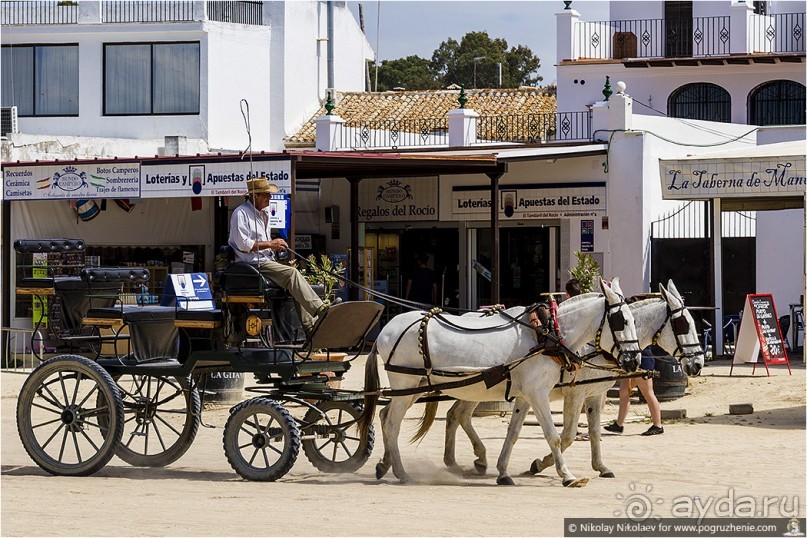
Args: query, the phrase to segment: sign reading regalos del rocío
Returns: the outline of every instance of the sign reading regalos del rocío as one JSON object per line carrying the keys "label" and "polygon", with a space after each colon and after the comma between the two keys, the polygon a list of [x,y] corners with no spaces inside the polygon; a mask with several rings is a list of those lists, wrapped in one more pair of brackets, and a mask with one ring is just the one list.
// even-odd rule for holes
{"label": "sign reading regalos del roc\u00edo", "polygon": [[3,172],[3,197],[7,200],[45,200],[111,198],[140,198],[140,163],[115,162],[116,163],[68,164],[30,167],[5,166]]}
{"label": "sign reading regalos del roc\u00edo", "polygon": [[399,221],[435,221],[439,220],[438,207],[438,177],[419,177],[417,178],[373,179],[363,179],[359,185],[359,201],[358,218],[359,222]]}
{"label": "sign reading regalos del roc\u00edo", "polygon": [[769,158],[758,159],[752,158],[738,159],[660,161],[660,168],[663,199],[703,199],[760,196],[803,196],[807,187],[804,158]]}

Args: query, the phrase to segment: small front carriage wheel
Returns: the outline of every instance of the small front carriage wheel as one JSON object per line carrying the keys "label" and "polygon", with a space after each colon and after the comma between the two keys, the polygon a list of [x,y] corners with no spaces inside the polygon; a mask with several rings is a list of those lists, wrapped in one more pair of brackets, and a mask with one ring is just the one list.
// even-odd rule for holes
{"label": "small front carriage wheel", "polygon": [[84,357],[75,355],[61,355],[43,362],[31,374],[22,387],[17,406],[18,433],[26,451],[36,464],[51,474],[67,476],[84,476],[93,474],[105,466],[113,456],[123,432],[123,406],[118,388],[108,373],[96,363]]}
{"label": "small front carriage wheel", "polygon": [[299,428],[294,418],[281,404],[266,397],[257,397],[241,403],[233,408],[225,425],[223,442],[225,454],[233,469],[244,479],[256,481],[274,481],[285,475],[292,467],[298,456],[301,442]]}
{"label": "small front carriage wheel", "polygon": [[361,468],[371,456],[374,445],[374,431],[372,425],[366,437],[361,437],[356,421],[362,412],[351,403],[342,401],[323,401],[318,404],[316,409],[309,409],[305,415],[303,433],[307,437],[301,444],[308,460],[319,470],[327,473],[352,473]]}

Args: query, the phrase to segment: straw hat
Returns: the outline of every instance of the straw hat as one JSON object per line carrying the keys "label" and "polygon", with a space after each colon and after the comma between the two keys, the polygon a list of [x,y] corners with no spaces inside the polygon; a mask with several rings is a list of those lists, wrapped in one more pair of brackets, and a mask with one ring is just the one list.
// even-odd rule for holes
{"label": "straw hat", "polygon": [[279,192],[279,189],[277,185],[269,182],[267,178],[263,177],[260,177],[247,180],[247,189],[249,194],[260,194],[258,193],[270,194]]}

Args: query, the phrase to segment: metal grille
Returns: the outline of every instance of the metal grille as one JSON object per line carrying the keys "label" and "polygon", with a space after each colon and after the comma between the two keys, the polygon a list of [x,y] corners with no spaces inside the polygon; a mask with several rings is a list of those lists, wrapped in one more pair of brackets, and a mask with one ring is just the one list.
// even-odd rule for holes
{"label": "metal grille", "polygon": [[374,120],[362,122],[346,122],[341,129],[341,142],[339,148],[387,148],[396,149],[400,147],[443,146],[448,144],[448,123],[446,118],[421,118],[405,120]]}
{"label": "metal grille", "polygon": [[566,112],[537,114],[481,116],[477,118],[477,143],[505,142],[522,143],[536,143],[550,141],[575,141],[591,139],[591,114],[587,111],[582,112]]}
{"label": "metal grille", "polygon": [[759,53],[796,53],[805,51],[804,31],[805,19],[805,12],[799,13],[779,13],[772,15],[754,15],[751,20],[751,27],[752,51]]}
{"label": "metal grille", "polygon": [[764,84],[756,88],[749,97],[749,108],[748,115],[750,125],[800,125],[805,123],[805,86],[797,82],[786,80],[776,80]]}
{"label": "metal grille", "polygon": [[0,24],[7,25],[50,24],[76,24],[78,19],[78,2],[52,1],[3,1],[0,5]]}
{"label": "metal grille", "polygon": [[730,94],[723,88],[717,85],[709,83],[692,83],[679,88],[672,93],[668,100],[668,116],[672,117],[720,122],[731,122],[731,101]]}
{"label": "metal grille", "polygon": [[5,136],[10,133],[15,133],[19,132],[18,125],[17,106],[13,106],[11,107],[2,107],[0,117],[0,136]]}
{"label": "metal grille", "polygon": [[263,2],[257,1],[207,1],[207,8],[208,19],[214,21],[253,25],[263,25]]}
{"label": "metal grille", "polygon": [[102,5],[102,23],[156,22],[177,22],[194,20],[193,15],[193,2],[189,0],[173,0],[135,1],[105,0]]}
{"label": "metal grille", "polygon": [[[708,222],[707,203],[702,201],[689,201],[651,223],[651,238],[659,239],[706,238],[710,237],[711,222]],[[721,217],[721,229],[722,237],[756,237],[756,212],[748,211],[746,212],[722,212]]]}

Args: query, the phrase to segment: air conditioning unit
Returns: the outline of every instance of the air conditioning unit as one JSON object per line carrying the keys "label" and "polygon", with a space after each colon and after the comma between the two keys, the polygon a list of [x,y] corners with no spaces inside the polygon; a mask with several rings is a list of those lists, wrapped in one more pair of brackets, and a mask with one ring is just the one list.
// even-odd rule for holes
{"label": "air conditioning unit", "polygon": [[0,108],[0,136],[4,137],[9,133],[19,133],[17,109],[16,105],[11,107],[4,107]]}

